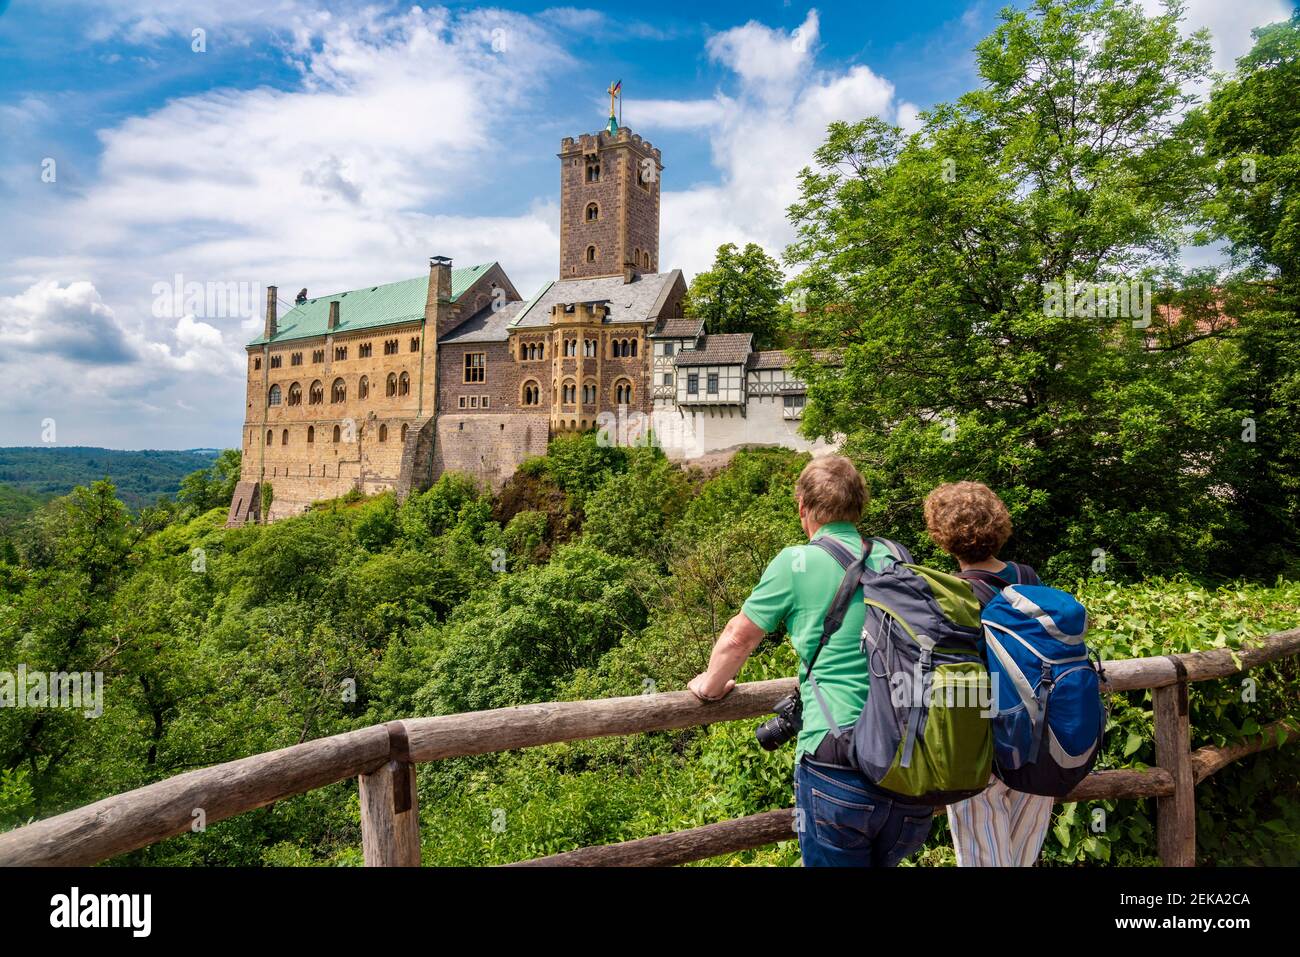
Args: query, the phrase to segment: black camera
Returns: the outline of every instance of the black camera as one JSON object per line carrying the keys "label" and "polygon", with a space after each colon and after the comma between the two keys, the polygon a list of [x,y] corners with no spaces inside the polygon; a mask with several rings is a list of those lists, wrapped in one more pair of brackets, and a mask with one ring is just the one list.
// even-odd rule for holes
{"label": "black camera", "polygon": [[798,689],[782,699],[773,707],[774,717],[756,727],[755,734],[760,746],[766,751],[774,751],[797,735],[802,726],[802,702]]}

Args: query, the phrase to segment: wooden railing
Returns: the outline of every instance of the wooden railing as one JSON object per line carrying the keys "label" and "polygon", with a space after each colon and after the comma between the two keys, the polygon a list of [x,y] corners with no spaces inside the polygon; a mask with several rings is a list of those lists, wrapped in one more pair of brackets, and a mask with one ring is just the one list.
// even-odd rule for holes
{"label": "wooden railing", "polygon": [[[535,704],[489,711],[395,721],[189,772],[0,834],[0,865],[90,865],[189,831],[199,811],[211,824],[306,791],[356,777],[359,781],[363,850],[367,866],[418,866],[421,860],[415,763],[591,738],[677,729],[761,716],[794,687],[793,678],[741,684],[723,701],[704,704],[687,691],[576,702]],[[1163,657],[1111,661],[1105,665],[1111,692],[1153,689],[1157,766],[1146,770],[1094,771],[1065,801],[1156,797],[1158,854],[1166,866],[1193,866],[1195,859],[1195,785],[1235,759],[1275,746],[1283,730],[1293,739],[1300,729],[1285,720],[1268,725],[1261,734],[1231,745],[1190,750],[1187,683],[1227,677],[1300,652],[1300,628],[1274,634],[1235,653],[1225,649]],[[585,848],[521,863],[525,865],[676,865],[793,838],[791,809],[785,808],[734,820],[612,845]]]}

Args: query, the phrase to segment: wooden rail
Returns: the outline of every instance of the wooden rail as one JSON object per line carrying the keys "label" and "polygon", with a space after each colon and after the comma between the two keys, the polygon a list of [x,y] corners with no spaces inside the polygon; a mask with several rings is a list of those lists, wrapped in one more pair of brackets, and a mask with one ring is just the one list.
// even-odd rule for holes
{"label": "wooden rail", "polygon": [[[677,729],[762,716],[795,685],[792,678],[742,684],[721,702],[701,703],[686,691],[588,701],[535,704],[496,710],[390,722],[183,774],[0,834],[0,865],[90,865],[189,831],[199,810],[210,824],[315,788],[354,778],[359,779],[364,857],[368,866],[419,865],[418,799],[412,770],[416,763],[590,738]],[[1157,766],[1151,769],[1102,771],[1091,774],[1067,800],[1156,797],[1160,861],[1167,865],[1192,866],[1195,854],[1195,785],[1236,759],[1276,745],[1279,731],[1298,732],[1295,726],[1279,720],[1248,741],[1191,752],[1186,702],[1187,682],[1227,677],[1300,652],[1300,628],[1274,634],[1235,653],[1224,649],[1171,656],[1111,661],[1105,666],[1112,692],[1153,688]],[[789,809],[603,847],[585,848],[523,864],[679,864],[791,838]]]}

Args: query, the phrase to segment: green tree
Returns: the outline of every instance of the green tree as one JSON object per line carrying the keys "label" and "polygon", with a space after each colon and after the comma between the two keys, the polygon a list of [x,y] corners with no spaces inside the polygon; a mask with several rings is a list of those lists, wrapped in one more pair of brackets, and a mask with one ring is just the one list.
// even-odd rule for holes
{"label": "green tree", "polygon": [[236,449],[227,449],[222,451],[211,467],[192,472],[183,479],[177,494],[177,501],[193,515],[215,508],[225,508],[229,506],[241,472],[241,452]]}
{"label": "green tree", "polygon": [[1230,304],[1239,320],[1234,336],[1243,358],[1234,388],[1248,414],[1243,422],[1244,452],[1236,505],[1243,522],[1250,530],[1250,544],[1265,570],[1294,560],[1300,548],[1300,323],[1300,17],[1254,30],[1255,47],[1238,61],[1235,73],[1215,89],[1206,111],[1207,153],[1218,163],[1214,194],[1206,207],[1215,232],[1230,242],[1236,268],[1219,283],[1219,299]]}
{"label": "green tree", "polygon": [[755,348],[771,348],[781,343],[783,278],[779,264],[756,243],[749,243],[740,251],[735,244],[728,243],[719,247],[713,267],[695,276],[690,285],[684,309],[688,316],[703,319],[707,333],[753,333]]}
{"label": "green tree", "polygon": [[[845,448],[865,465],[873,486],[870,526],[922,546],[920,500],[940,480],[985,480],[1007,498],[1016,525],[1015,554],[1053,574],[1083,570],[1104,553],[1110,575],[1208,568],[1226,556],[1225,531],[1235,527],[1229,501],[1216,492],[1244,413],[1221,386],[1227,360],[1212,341],[1192,342],[1182,326],[1140,328],[1141,281],[1169,262],[1188,229],[1189,200],[1204,184],[1205,166],[1198,154],[1197,125],[1183,120],[1194,99],[1184,91],[1208,73],[1209,47],[1205,35],[1180,36],[1178,5],[1150,19],[1131,0],[1038,0],[1028,11],[1004,10],[1000,26],[975,49],[983,87],[923,115],[923,129],[910,137],[876,119],[832,125],[791,211],[799,236],[786,253],[810,299],[800,330],[810,340],[842,350],[842,366],[801,364],[811,384],[806,431],[847,436]],[[1054,290],[1114,282],[1136,294],[1130,311],[1054,308]]]}

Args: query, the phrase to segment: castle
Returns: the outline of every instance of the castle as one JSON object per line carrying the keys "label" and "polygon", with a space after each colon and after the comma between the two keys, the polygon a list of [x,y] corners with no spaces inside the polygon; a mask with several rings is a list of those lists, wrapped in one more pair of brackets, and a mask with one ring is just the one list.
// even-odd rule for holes
{"label": "castle", "polygon": [[[559,276],[525,301],[498,262],[455,268],[447,257],[433,256],[426,276],[311,298],[304,289],[281,317],[277,287],[268,286],[263,334],[247,345],[247,381],[242,472],[229,511],[228,525],[282,518],[355,489],[365,494],[422,490],[447,471],[464,472],[496,486],[504,482],[526,457],[543,454],[552,435],[598,428],[614,442],[632,442],[652,433],[670,457],[688,459],[742,445],[777,445],[813,451],[823,448],[797,433],[806,389],[790,372],[784,352],[754,351],[748,334],[705,334],[702,321],[684,317],[685,281],[680,270],[660,271],[659,231],[662,160],[660,151],[611,117],[606,130],[561,141],[561,203]],[[262,516],[263,490],[270,485],[270,507]]]}

